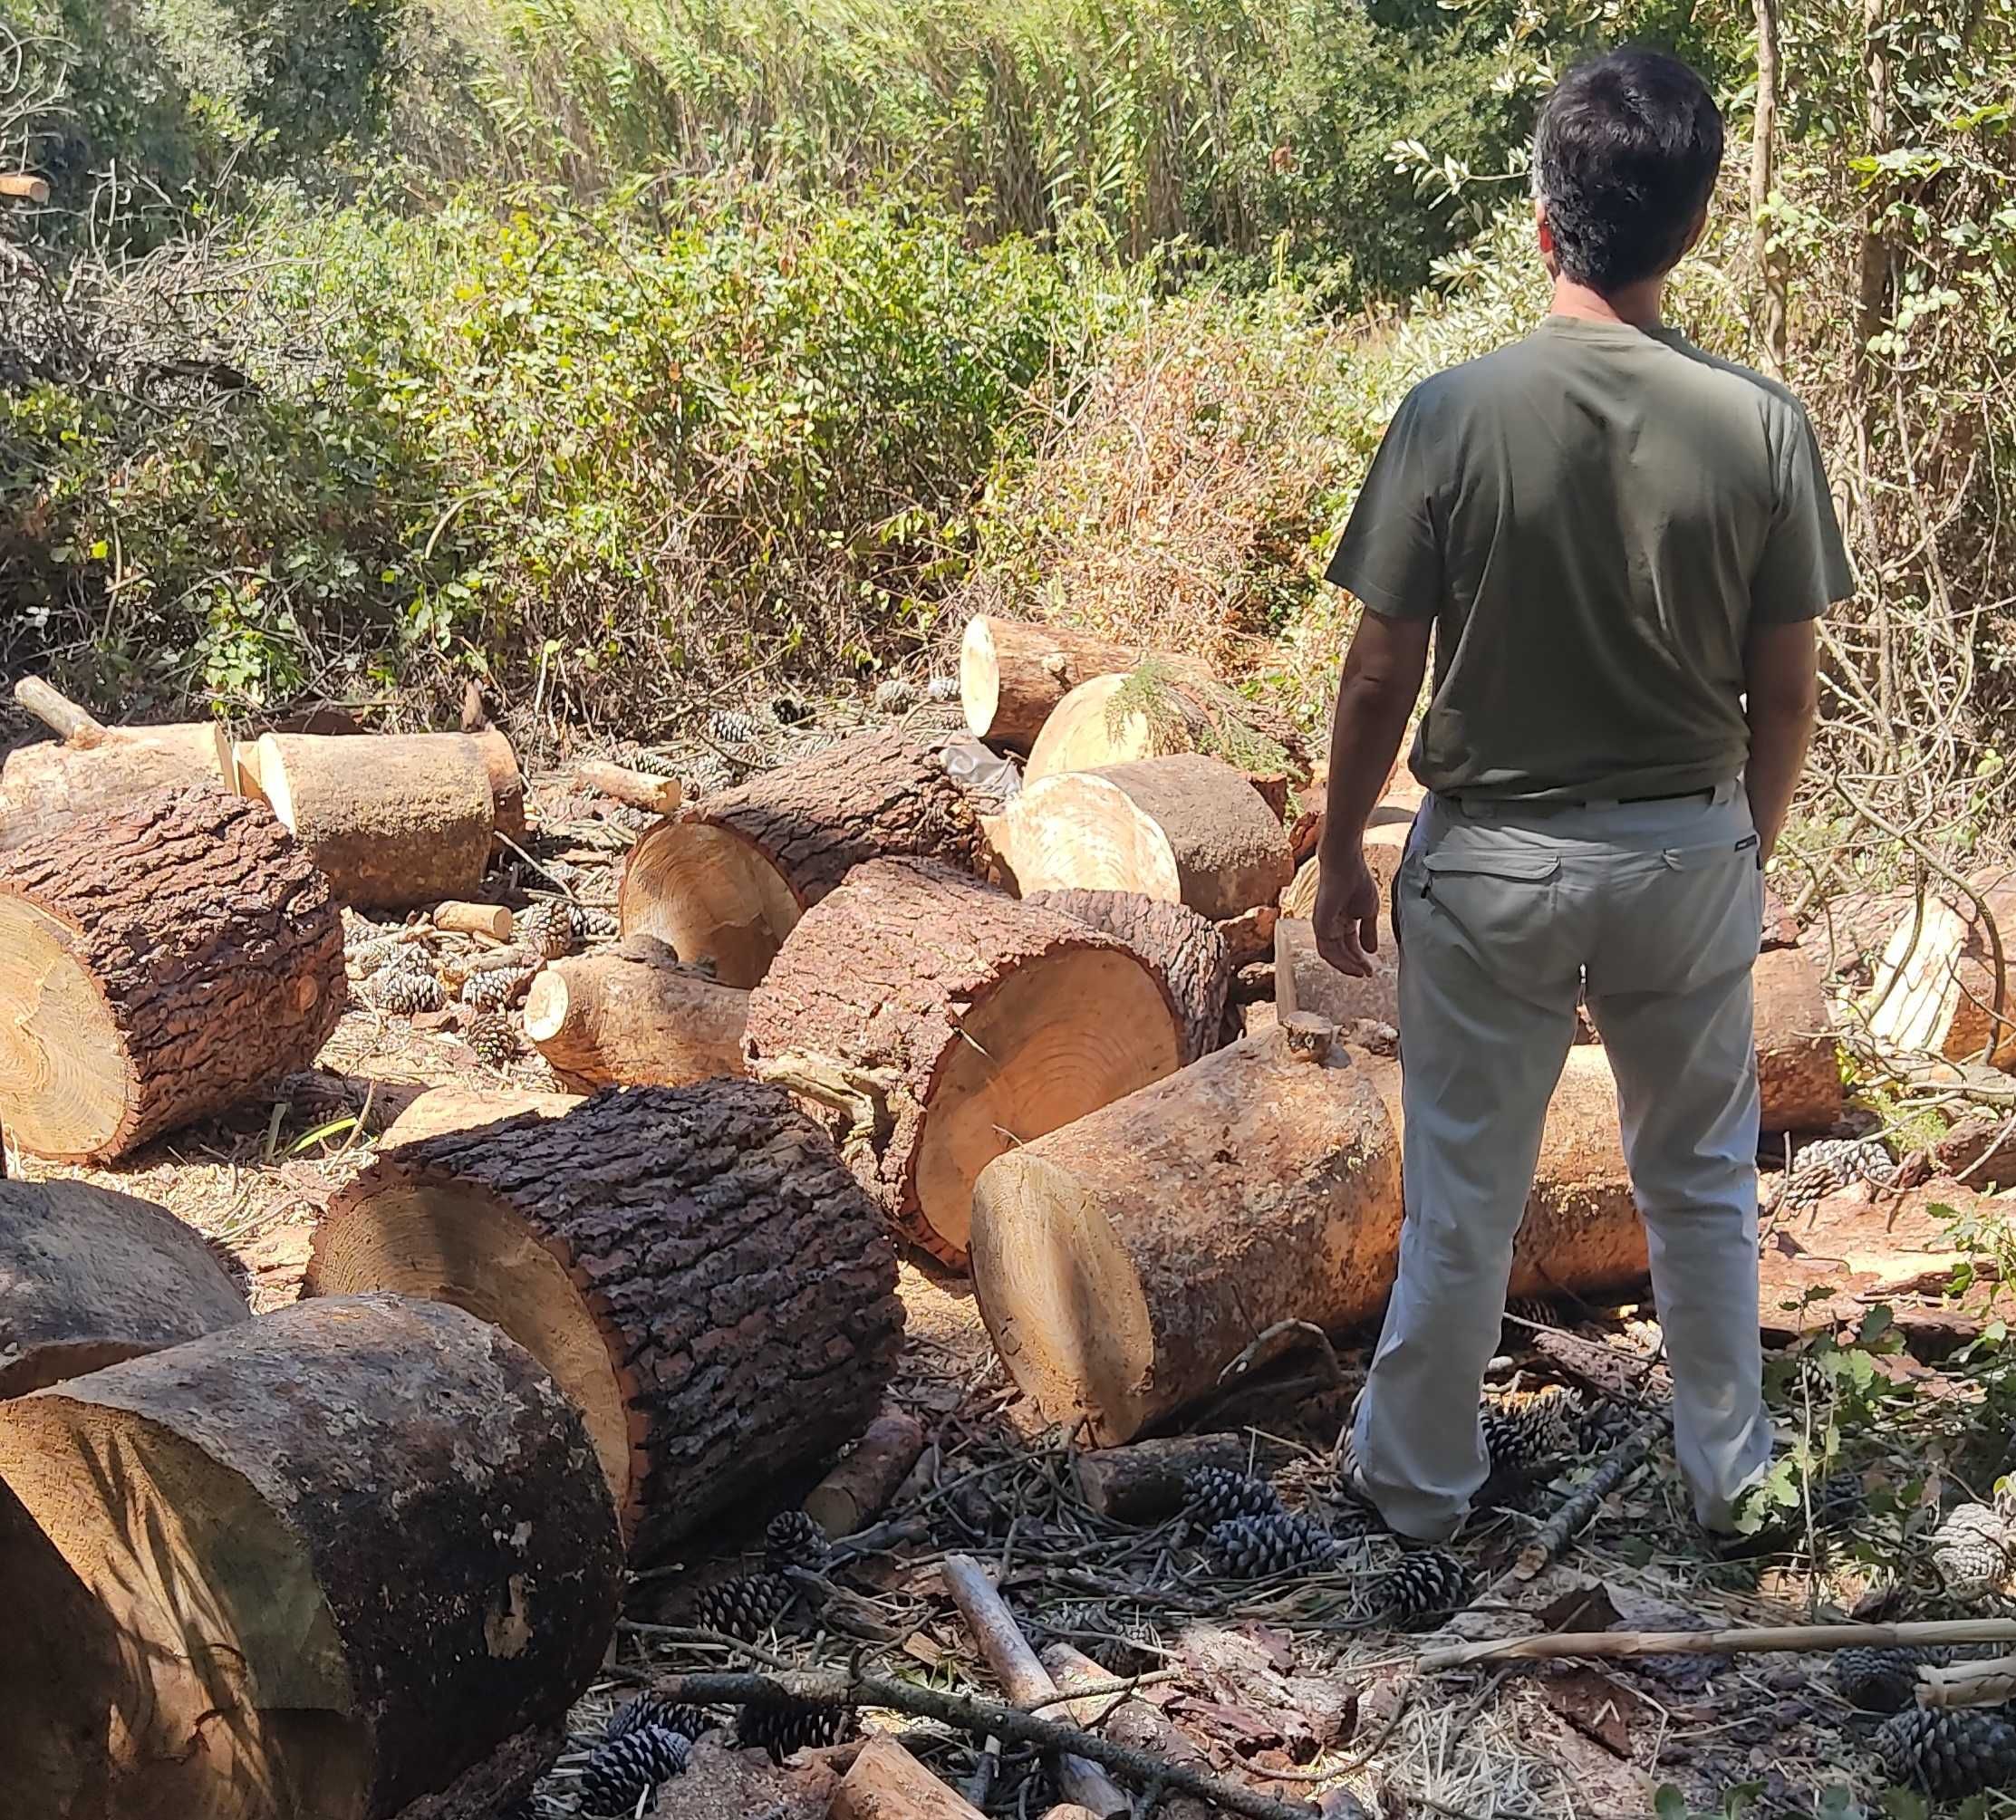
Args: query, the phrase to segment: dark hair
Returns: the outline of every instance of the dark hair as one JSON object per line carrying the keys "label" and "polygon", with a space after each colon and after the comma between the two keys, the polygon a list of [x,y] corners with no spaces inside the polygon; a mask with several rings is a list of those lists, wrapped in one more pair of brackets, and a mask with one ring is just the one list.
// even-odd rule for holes
{"label": "dark hair", "polygon": [[1723,155],[1723,126],[1716,103],[1698,74],[1684,63],[1664,53],[1632,46],[1579,65],[1559,82],[1542,109],[1534,140],[1534,189],[1545,207],[1561,269],[1568,278],[1606,294],[1671,269],[1683,255],[1690,230],[1710,197]]}

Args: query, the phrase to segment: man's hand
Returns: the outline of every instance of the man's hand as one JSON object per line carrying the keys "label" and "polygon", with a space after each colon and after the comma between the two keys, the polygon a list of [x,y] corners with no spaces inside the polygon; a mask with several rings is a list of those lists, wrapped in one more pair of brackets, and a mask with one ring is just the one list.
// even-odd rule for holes
{"label": "man's hand", "polygon": [[1370,957],[1377,953],[1377,922],[1381,899],[1377,884],[1365,859],[1361,844],[1345,856],[1342,865],[1325,861],[1320,870],[1312,922],[1318,953],[1324,960],[1342,973],[1367,977],[1373,970]]}

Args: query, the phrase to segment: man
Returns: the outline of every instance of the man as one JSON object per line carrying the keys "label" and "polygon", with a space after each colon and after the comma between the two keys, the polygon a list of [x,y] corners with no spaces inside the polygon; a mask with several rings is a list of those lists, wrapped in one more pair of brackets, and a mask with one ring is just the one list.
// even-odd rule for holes
{"label": "man", "polygon": [[1478,1407],[1548,1104],[1585,997],[1618,1083],[1624,1138],[1674,1376],[1675,1447],[1701,1520],[1720,1530],[1771,1447],[1760,1387],[1755,1152],[1759,1122],[1751,971],[1760,945],[1763,867],[1783,826],[1816,717],[1816,618],[1852,586],[1815,438],[1800,406],[1782,386],[1699,351],[1659,321],[1664,280],[1701,236],[1723,148],[1722,122],[1703,82],[1673,57],[1632,48],[1578,67],[1546,102],[1533,147],[1538,244],[1554,285],[1552,313],[1529,338],[1422,383],[1395,414],[1328,573],[1365,609],[1343,671],[1315,926],[1321,954],[1346,973],[1368,973],[1380,904],[1362,840],[1420,689],[1432,631],[1434,684],[1411,761],[1429,795],[1395,884],[1407,1202],[1398,1281],[1355,1421],[1354,1478],[1394,1530],[1425,1540],[1448,1536],[1488,1474]]}

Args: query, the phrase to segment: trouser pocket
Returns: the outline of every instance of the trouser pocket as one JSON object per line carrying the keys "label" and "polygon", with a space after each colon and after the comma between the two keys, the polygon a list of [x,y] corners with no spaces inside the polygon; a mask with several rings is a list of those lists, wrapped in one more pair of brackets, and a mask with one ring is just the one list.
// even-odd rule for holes
{"label": "trouser pocket", "polygon": [[1407,939],[1424,944],[1451,943],[1467,952],[1481,970],[1524,996],[1535,984],[1562,970],[1564,942],[1558,903],[1560,860],[1550,853],[1435,849],[1418,855],[1404,892]]}

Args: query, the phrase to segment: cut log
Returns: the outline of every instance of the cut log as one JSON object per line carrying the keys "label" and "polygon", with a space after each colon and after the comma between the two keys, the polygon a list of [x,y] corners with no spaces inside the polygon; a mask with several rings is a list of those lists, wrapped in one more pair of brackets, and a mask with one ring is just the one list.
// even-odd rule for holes
{"label": "cut log", "polygon": [[257,773],[264,799],[327,876],[339,900],[360,909],[400,909],[474,895],[487,862],[496,817],[493,786],[483,750],[473,737],[460,735],[330,736],[266,734],[258,742]]}
{"label": "cut log", "polygon": [[897,1410],[886,1410],[871,1423],[854,1449],[805,1497],[802,1507],[831,1538],[850,1535],[863,1527],[887,1505],[923,1450],[925,1437],[921,1425],[911,1415]]}
{"label": "cut log", "polygon": [[1284,779],[1282,809],[1286,809],[1286,784],[1305,781],[1312,775],[1308,751],[1301,733],[1288,718],[1248,699],[1196,669],[1153,659],[1124,675],[1100,675],[1077,685],[1053,710],[1035,741],[1025,772],[1026,785],[1063,772],[1089,770],[1177,754],[1204,752],[1218,756],[1253,777]]}
{"label": "cut log", "polygon": [[513,912],[506,906],[450,900],[435,906],[430,919],[435,928],[449,933],[477,934],[497,941],[509,941],[514,925]]}
{"label": "cut log", "polygon": [[1093,1512],[1124,1523],[1154,1523],[1181,1510],[1188,1500],[1188,1475],[1204,1466],[1240,1471],[1248,1469],[1253,1448],[1245,1435],[1236,1433],[1210,1433],[1139,1440],[1119,1447],[1089,1450],[1076,1455],[1073,1474],[1080,1497]]}
{"label": "cut log", "polygon": [[1185,906],[1128,891],[1074,890],[1037,891],[1022,900],[1027,904],[1060,912],[1118,939],[1155,970],[1177,1008],[1184,1033],[1180,1061],[1186,1065],[1217,1045],[1233,970],[1227,943],[1218,928]]}
{"label": "cut log", "polygon": [[947,775],[937,745],[886,730],[862,735],[693,805],[645,833],[631,854],[622,881],[620,910],[622,932],[655,935],[688,963],[711,962],[721,983],[744,988],[757,985],[804,911],[838,887],[857,864],[882,856],[931,857],[968,871],[978,870],[982,845],[979,823],[964,794]]}
{"label": "cut log", "polygon": [[[1973,900],[1931,894],[1906,904],[1882,954],[1866,1005],[1869,1035],[1897,1051],[1925,1054],[1954,1061],[1984,1060],[2000,1068],[2016,1067],[2016,875],[1989,871],[1970,880],[1986,905],[1987,919]],[[2004,974],[1998,989],[1995,964],[1998,943]]]}
{"label": "cut log", "polygon": [[679,964],[671,949],[651,936],[636,933],[613,949],[551,963],[533,980],[525,1008],[525,1032],[565,1085],[587,1089],[608,1084],[682,1084],[744,1073],[742,1045],[749,994]]}
{"label": "cut log", "polygon": [[835,1792],[831,1810],[833,1820],[983,1820],[980,1811],[934,1776],[898,1739],[885,1735],[869,1739]]}
{"label": "cut log", "polygon": [[1155,971],[1114,939],[1059,912],[1020,904],[985,885],[931,862],[884,860],[863,866],[801,920],[750,1001],[746,1049],[755,1074],[782,1083],[824,1108],[851,1168],[904,1235],[951,1265],[964,1261],[973,1180],[989,1160],[1176,1070],[1183,1040],[1178,1013]]}
{"label": "cut log", "polygon": [[1002,866],[1021,894],[1056,889],[1127,890],[1186,905],[1214,921],[1278,900],[1293,870],[1285,830],[1240,773],[1217,758],[1191,753],[1051,777],[1023,792],[1003,814],[989,821],[987,832]]}
{"label": "cut log", "polygon": [[652,814],[670,814],[680,806],[683,794],[679,779],[634,770],[607,761],[589,760],[576,766],[576,775],[583,785],[614,801]]}
{"label": "cut log", "polygon": [[1336,1329],[1363,1319],[1383,1301],[1394,1277],[1401,1214],[1400,1151],[1394,1127],[1371,1081],[1331,1042],[1328,1026],[1307,1017],[1212,1054],[1177,1075],[993,1160],[973,1191],[972,1272],[981,1314],[1008,1371],[1054,1421],[1084,1417],[1095,1441],[1115,1445],[1211,1391],[1257,1333],[1285,1320]]}
{"label": "cut log", "polygon": [[1283,915],[1275,928],[1275,997],[1278,1014],[1285,1018],[1303,1012],[1319,1016],[1347,1031],[1363,1019],[1396,1027],[1398,1020],[1398,956],[1389,930],[1384,932],[1378,951],[1372,957],[1373,971],[1368,977],[1346,975],[1325,962],[1317,952],[1312,923]]}
{"label": "cut log", "polygon": [[109,729],[80,705],[68,699],[43,679],[24,675],[15,681],[12,693],[17,705],[48,727],[61,739],[79,747],[101,744]]}
{"label": "cut log", "polygon": [[1142,651],[1056,628],[979,615],[969,621],[963,635],[960,672],[962,706],[969,730],[997,746],[1027,752],[1052,711],[1070,690],[1091,677],[1132,669],[1142,660]]}
{"label": "cut log", "polygon": [[577,1413],[534,1359],[487,1324],[450,1308],[380,1297],[290,1308],[0,1405],[0,1473],[30,1522],[32,1548],[0,1552],[0,1584],[29,1632],[57,1616],[75,1627],[59,1675],[9,1687],[9,1729],[39,1740],[31,1757],[0,1757],[0,1812],[109,1820],[273,1820],[341,1814],[347,1820],[477,1820],[525,1788],[560,1748],[568,1706],[587,1686],[613,1634],[623,1567],[615,1518]]}
{"label": "cut log", "polygon": [[387,1149],[452,1133],[470,1131],[529,1114],[557,1119],[584,1103],[584,1096],[574,1093],[511,1089],[470,1089],[443,1085],[420,1093],[392,1121],[382,1133],[381,1147]]}
{"label": "cut log", "polygon": [[1761,1106],[1761,1131],[1770,1132],[1826,1130],[1841,1115],[1844,1095],[1838,1045],[1820,975],[1801,947],[1794,944],[1765,947],[1754,968],[1755,1035]]}
{"label": "cut log", "polygon": [[[1073,1723],[1095,1730],[1114,1741],[1209,1775],[1215,1767],[1199,1746],[1152,1704],[1138,1698],[1107,1695],[1074,1702],[1063,1709]],[[1041,1651],[1040,1661],[1062,1691],[1070,1691],[1074,1686],[1109,1684],[1114,1678],[1100,1663],[1068,1642],[1058,1642]],[[1213,1820],[1224,1812],[1196,1796],[1172,1792],[1160,1804],[1161,1820]],[[1053,1810],[1045,1820],[1055,1820],[1058,1810]]]}
{"label": "cut log", "polygon": [[195,1231],[153,1203],[78,1182],[60,1180],[39,1183],[0,1181],[0,1401],[207,1334],[250,1316],[247,1303]]}
{"label": "cut log", "polygon": [[489,780],[492,801],[492,822],[494,833],[522,842],[527,833],[523,778],[513,746],[502,731],[489,728],[466,736],[429,736],[434,737],[467,737],[473,742],[484,764]]}
{"label": "cut log", "polygon": [[557,1120],[533,1116],[398,1147],[338,1195],[316,1232],[306,1286],[311,1295],[382,1288],[452,1302],[497,1323],[542,1360],[581,1409],[634,1548],[648,1555],[786,1473],[824,1459],[864,1428],[880,1406],[902,1339],[893,1253],[883,1227],[823,1136],[779,1089],[727,1080],[698,1087],[606,1092]]}
{"label": "cut log", "polygon": [[148,727],[105,727],[85,717],[94,733],[24,746],[8,755],[0,768],[0,850],[56,835],[79,816],[124,805],[134,797],[165,787],[204,784],[230,793],[236,788],[229,740],[218,724],[204,723]]}
{"label": "cut log", "polygon": [[157,793],[77,823],[70,833],[14,850],[0,861],[0,1122],[17,1144],[34,1153],[72,1161],[115,1158],[172,1128],[223,1111],[311,1063],[341,1016],[346,998],[341,920],[325,881],[264,806],[203,787]]}

